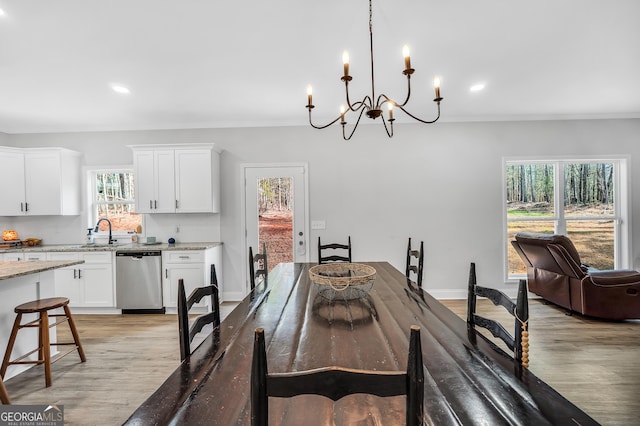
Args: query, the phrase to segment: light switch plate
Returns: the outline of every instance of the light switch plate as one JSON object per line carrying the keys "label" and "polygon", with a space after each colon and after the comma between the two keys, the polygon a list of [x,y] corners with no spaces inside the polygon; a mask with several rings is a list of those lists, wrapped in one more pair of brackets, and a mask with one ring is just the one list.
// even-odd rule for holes
{"label": "light switch plate", "polygon": [[311,229],[316,230],[322,230],[326,229],[326,222],[323,220],[315,220],[311,222]]}

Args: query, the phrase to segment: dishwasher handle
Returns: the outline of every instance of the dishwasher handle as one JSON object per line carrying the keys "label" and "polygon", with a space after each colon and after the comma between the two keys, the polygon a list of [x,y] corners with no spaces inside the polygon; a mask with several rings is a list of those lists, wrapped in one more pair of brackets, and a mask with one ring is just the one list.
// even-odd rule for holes
{"label": "dishwasher handle", "polygon": [[128,257],[136,259],[142,259],[143,257],[156,256],[161,256],[161,251],[117,251],[116,253],[116,257]]}

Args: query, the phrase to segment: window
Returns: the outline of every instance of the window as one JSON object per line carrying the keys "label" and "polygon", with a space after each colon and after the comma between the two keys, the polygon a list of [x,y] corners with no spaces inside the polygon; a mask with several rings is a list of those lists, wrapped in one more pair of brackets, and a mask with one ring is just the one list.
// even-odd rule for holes
{"label": "window", "polygon": [[526,274],[526,267],[510,244],[516,233],[521,231],[564,234],[568,236],[575,245],[584,263],[599,269],[610,269],[627,267],[629,249],[623,249],[629,242],[629,229],[627,222],[626,160],[622,159],[591,159],[587,160],[504,160],[506,232],[506,266],[507,278],[518,278]]}
{"label": "window", "polygon": [[[99,218],[108,218],[112,224],[112,231],[123,233],[134,231],[138,226],[142,226],[142,216],[135,213],[134,179],[133,170],[92,170],[90,174],[92,207],[89,219],[91,224],[95,224]],[[108,225],[105,221],[100,226],[100,231],[108,231]]]}

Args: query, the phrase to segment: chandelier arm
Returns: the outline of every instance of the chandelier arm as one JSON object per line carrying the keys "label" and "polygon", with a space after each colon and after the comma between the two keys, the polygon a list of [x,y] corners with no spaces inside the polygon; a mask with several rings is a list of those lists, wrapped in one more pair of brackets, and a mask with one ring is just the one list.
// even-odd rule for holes
{"label": "chandelier arm", "polygon": [[[380,94],[377,99],[376,104],[376,108],[378,109],[382,109],[382,106],[387,102],[391,103],[395,108],[395,106],[399,106],[401,107],[405,105],[406,103],[406,100],[404,104],[399,104],[393,99],[384,94]],[[385,100],[381,102],[381,99]]]}
{"label": "chandelier arm", "polygon": [[324,129],[332,125],[342,118],[342,116],[341,115],[329,123],[325,125],[320,125],[320,126],[313,124],[312,120],[311,119],[311,109],[309,109],[309,122],[312,127],[316,129]]}
{"label": "chandelier arm", "polygon": [[402,106],[398,106],[399,110],[400,109],[406,114],[412,118],[422,123],[427,124],[432,124],[436,122],[440,117],[440,104],[438,101],[438,105],[437,107],[438,113],[435,119],[434,119],[430,121],[421,119],[415,116],[409,112],[403,107]]}
{"label": "chandelier arm", "polygon": [[400,107],[404,107],[408,102],[410,98],[411,94],[411,89],[410,80],[411,76],[409,73],[407,76],[407,94],[406,98],[402,104],[395,104],[398,105]]}
{"label": "chandelier arm", "polygon": [[393,121],[388,122],[390,123],[391,132],[389,129],[387,126],[387,120],[385,120],[384,116],[381,116],[384,127],[387,134],[389,138],[393,137]]}
{"label": "chandelier arm", "polygon": [[342,127],[343,135],[343,139],[346,141],[350,140],[357,128],[364,112],[365,110],[363,107],[360,111],[358,118],[351,132],[348,137],[346,137],[345,128],[345,126],[346,122],[343,122]]}
{"label": "chandelier arm", "polygon": [[351,105],[350,104],[349,110],[353,112],[357,112],[361,110],[366,107],[366,108],[370,108],[369,107],[365,101],[368,98],[366,98],[361,101],[359,101]]}
{"label": "chandelier arm", "polygon": [[[362,101],[355,102],[354,104],[351,104],[349,94],[348,87],[348,83],[346,82],[345,81],[346,99],[348,109],[354,112],[356,112],[364,106],[371,108],[373,104],[371,99],[368,95],[363,98]],[[369,104],[366,103],[367,99],[369,102]]]}

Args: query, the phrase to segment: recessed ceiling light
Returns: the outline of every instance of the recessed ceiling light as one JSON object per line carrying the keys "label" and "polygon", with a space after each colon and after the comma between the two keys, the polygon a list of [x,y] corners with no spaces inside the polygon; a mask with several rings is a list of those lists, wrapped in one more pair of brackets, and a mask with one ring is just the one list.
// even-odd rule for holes
{"label": "recessed ceiling light", "polygon": [[470,87],[470,91],[475,92],[483,90],[485,88],[485,84],[483,83],[479,83]]}
{"label": "recessed ceiling light", "polygon": [[119,85],[115,84],[111,86],[114,91],[118,93],[125,94],[129,94],[130,92],[130,90],[128,88],[121,85]]}

